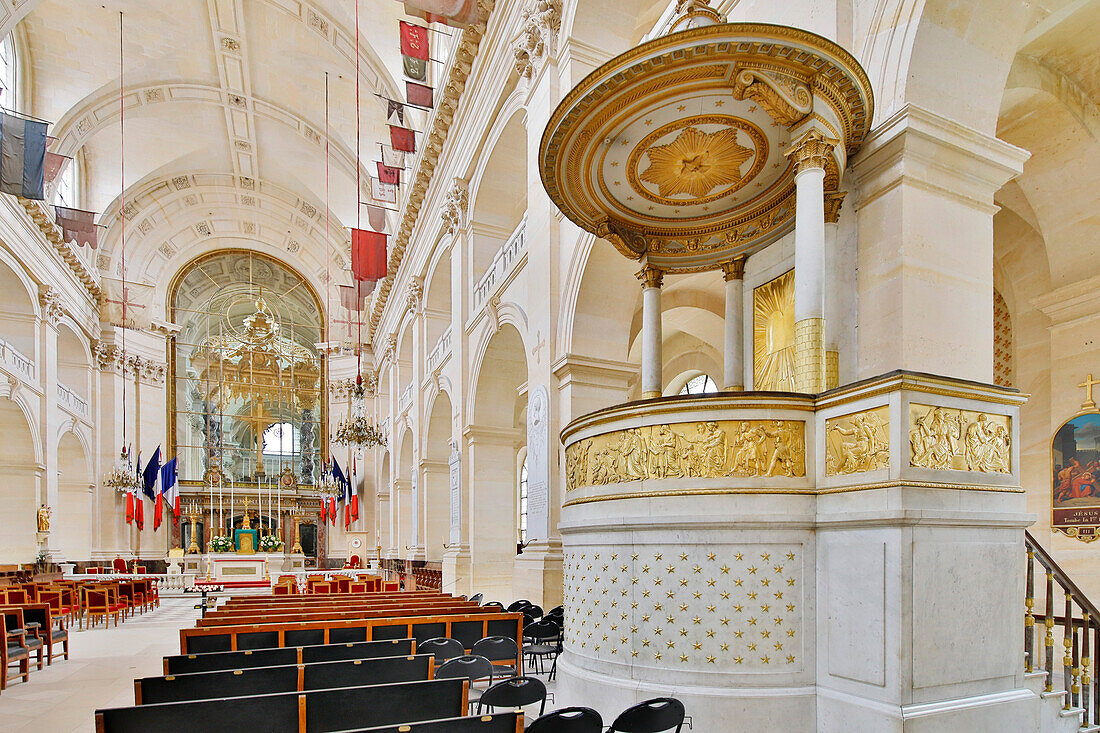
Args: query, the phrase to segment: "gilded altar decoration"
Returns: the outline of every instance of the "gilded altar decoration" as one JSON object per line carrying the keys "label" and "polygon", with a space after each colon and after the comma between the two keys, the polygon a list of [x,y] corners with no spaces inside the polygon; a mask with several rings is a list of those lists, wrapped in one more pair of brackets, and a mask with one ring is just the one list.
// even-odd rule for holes
{"label": "gilded altar decoration", "polygon": [[754,390],[792,391],[796,390],[795,375],[794,334],[794,295],[795,273],[793,269],[753,290],[753,348]]}
{"label": "gilded altar decoration", "polygon": [[910,407],[910,466],[943,470],[958,470],[1006,474],[1011,472],[1011,429],[1009,416],[912,403]]}
{"label": "gilded altar decoration", "polygon": [[754,156],[754,150],[738,143],[738,128],[725,127],[709,133],[692,126],[682,129],[672,143],[648,147],[645,152],[650,164],[639,176],[640,180],[658,185],[659,196],[666,198],[685,195],[691,199],[702,199],[718,186],[738,186],[742,181],[741,166]]}
{"label": "gilded altar decoration", "polygon": [[884,405],[873,409],[826,420],[826,476],[845,475],[888,468],[889,463],[890,444],[889,433],[889,407]]}
{"label": "gilded altar decoration", "polygon": [[589,485],[604,485],[640,480],[675,478],[766,477],[793,477],[805,475],[805,425],[803,421],[780,420],[725,420],[690,423],[665,424],[615,431],[579,441],[569,446],[566,451],[567,491]]}
{"label": "gilded altar decoration", "polygon": [[1052,527],[1071,537],[1087,542],[1095,541],[1099,537],[1100,517],[1100,412],[1093,397],[1093,387],[1100,384],[1090,373],[1080,386],[1086,390],[1080,413],[1064,423],[1056,432],[1052,441]]}

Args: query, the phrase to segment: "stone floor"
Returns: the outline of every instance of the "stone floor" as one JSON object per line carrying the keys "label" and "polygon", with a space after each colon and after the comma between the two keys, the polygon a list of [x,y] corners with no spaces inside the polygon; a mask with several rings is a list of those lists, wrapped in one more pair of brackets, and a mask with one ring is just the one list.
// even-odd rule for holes
{"label": "stone floor", "polygon": [[[163,674],[162,657],[179,653],[179,629],[193,626],[200,612],[194,608],[198,598],[163,598],[159,609],[129,619],[117,628],[113,625],[106,631],[101,624],[93,630],[73,631],[70,636],[70,659],[66,661],[59,658],[40,672],[32,671],[29,683],[9,679],[9,687],[0,694],[0,730],[10,733],[33,731],[37,733],[89,733],[94,731],[94,711],[99,708],[134,705],[134,678]],[[546,705],[547,712],[563,705],[551,696]],[[529,720],[537,716],[537,706],[527,709]],[[556,684],[548,683],[548,690],[553,694]]]}
{"label": "stone floor", "polygon": [[57,659],[40,672],[32,670],[29,683],[9,679],[9,687],[0,694],[0,729],[13,733],[20,731],[61,733],[94,731],[94,711],[98,708],[134,705],[134,678],[163,674],[162,657],[179,652],[179,628],[193,625],[199,614],[193,607],[197,600],[189,598],[163,598],[160,608],[128,619],[119,626],[105,630],[102,624],[93,630],[73,631],[70,635],[70,660]]}

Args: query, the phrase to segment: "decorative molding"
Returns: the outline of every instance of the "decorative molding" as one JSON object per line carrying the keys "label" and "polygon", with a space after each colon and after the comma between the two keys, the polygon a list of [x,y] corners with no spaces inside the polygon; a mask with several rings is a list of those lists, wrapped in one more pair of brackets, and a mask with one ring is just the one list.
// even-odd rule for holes
{"label": "decorative molding", "polygon": [[432,120],[431,129],[426,132],[419,167],[411,183],[402,218],[392,243],[387,276],[377,285],[368,324],[368,341],[372,340],[410,240],[443,146],[447,139],[454,114],[469,77],[472,66],[485,32],[486,24],[495,4],[495,0],[478,0],[478,13],[482,21],[463,30],[453,54],[453,60],[447,79],[438,95],[437,108]]}
{"label": "decorative molding", "polygon": [[811,169],[820,169],[825,170],[828,166],[838,141],[826,138],[819,130],[812,129],[790,147],[785,155],[794,161],[799,173]]}
{"label": "decorative molding", "polygon": [[64,240],[62,232],[47,210],[44,203],[18,196],[18,200],[46,240],[63,260],[94,302],[101,306],[103,296],[102,291],[95,277],[73,250],[73,246]]}
{"label": "decorative molding", "polygon": [[414,314],[419,313],[421,309],[424,285],[423,278],[419,277],[412,277],[406,289],[406,310]]}
{"label": "decorative molding", "polygon": [[515,60],[515,69],[521,78],[530,79],[541,69],[547,59],[556,55],[557,37],[561,27],[562,5],[561,0],[530,0],[522,13],[520,36],[512,43],[512,49]]}
{"label": "decorative molding", "polygon": [[824,219],[826,223],[835,224],[839,222],[839,217],[843,202],[848,192],[838,191],[833,192],[826,192],[824,196]]}
{"label": "decorative molding", "polygon": [[165,384],[167,371],[167,364],[138,356],[126,355],[119,346],[96,341],[92,344],[92,354],[97,368],[101,371],[111,371],[128,376],[133,376],[141,381],[155,385]]}

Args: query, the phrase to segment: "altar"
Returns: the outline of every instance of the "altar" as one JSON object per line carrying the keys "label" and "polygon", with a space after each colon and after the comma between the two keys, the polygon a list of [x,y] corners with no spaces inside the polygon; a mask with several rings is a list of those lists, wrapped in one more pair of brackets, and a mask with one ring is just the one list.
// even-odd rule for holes
{"label": "altar", "polygon": [[286,557],[281,551],[277,553],[215,553],[208,556],[208,561],[211,565],[210,569],[213,579],[217,581],[238,581],[261,580],[272,575],[283,571]]}

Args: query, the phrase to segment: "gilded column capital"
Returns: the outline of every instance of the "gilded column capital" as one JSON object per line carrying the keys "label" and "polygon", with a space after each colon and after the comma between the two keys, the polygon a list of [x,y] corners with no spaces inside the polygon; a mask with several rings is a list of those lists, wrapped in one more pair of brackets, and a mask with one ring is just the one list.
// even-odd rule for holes
{"label": "gilded column capital", "polygon": [[824,219],[826,223],[834,224],[838,223],[843,201],[847,192],[838,191],[836,192],[826,192],[824,199]]}
{"label": "gilded column capital", "polygon": [[649,265],[645,265],[635,276],[641,281],[643,290],[651,288],[661,288],[662,286],[664,271],[659,268]]}
{"label": "gilded column capital", "polygon": [[734,280],[739,280],[743,279],[745,265],[747,257],[743,255],[721,264],[724,280],[727,282]]}
{"label": "gilded column capital", "polygon": [[814,169],[825,170],[828,162],[838,141],[831,139],[825,138],[823,134],[816,130],[812,130],[790,146],[792,147],[785,154],[795,162],[799,173],[805,170]]}

